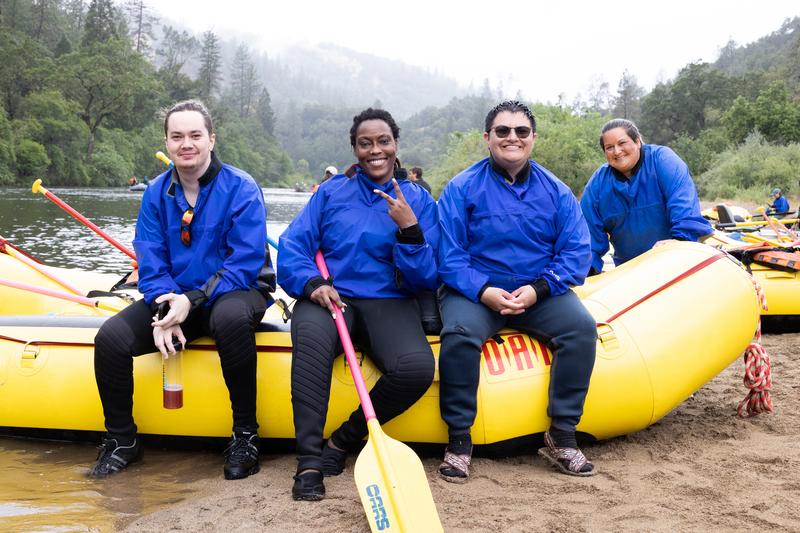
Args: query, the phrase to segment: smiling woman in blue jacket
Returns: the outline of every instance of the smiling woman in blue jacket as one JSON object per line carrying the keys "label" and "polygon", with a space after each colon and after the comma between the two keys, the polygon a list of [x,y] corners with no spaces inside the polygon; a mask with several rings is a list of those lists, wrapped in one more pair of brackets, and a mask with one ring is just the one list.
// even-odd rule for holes
{"label": "smiling woman in blue jacket", "polygon": [[609,249],[609,240],[614,248],[613,258],[616,266],[640,255],[659,243],[670,239],[696,241],[713,232],[709,222],[702,217],[697,193],[687,165],[670,149],[663,146],[644,144],[638,129],[633,122],[625,119],[615,119],[606,123],[601,130],[600,143],[608,162],[597,169],[585,187],[580,204],[588,224],[592,243],[592,261],[590,275],[602,272],[603,257]]}
{"label": "smiling woman in blue jacket", "polygon": [[[343,351],[331,313],[337,312],[335,306],[343,306],[345,320],[355,343],[368,354],[383,374],[369,393],[381,425],[402,413],[422,396],[433,380],[434,358],[423,330],[415,294],[438,287],[436,256],[439,238],[436,205],[429,192],[408,180],[396,157],[399,129],[388,111],[370,108],[355,116],[349,138],[358,164],[322,183],[316,193],[279,239],[278,282],[290,296],[297,298],[291,325],[293,352],[291,379],[293,414],[297,441],[298,465],[292,492],[295,500],[321,500],[325,493],[323,477],[342,473],[348,451],[357,446],[367,434],[366,418],[358,407],[324,444],[323,437],[330,391],[332,362]],[[313,260],[318,249],[323,253],[334,279],[322,279]]]}

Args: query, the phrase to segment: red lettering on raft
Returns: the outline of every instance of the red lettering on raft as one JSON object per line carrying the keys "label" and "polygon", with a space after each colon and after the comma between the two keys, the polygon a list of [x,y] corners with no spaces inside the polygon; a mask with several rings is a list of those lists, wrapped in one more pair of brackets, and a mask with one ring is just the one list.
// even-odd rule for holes
{"label": "red lettering on raft", "polygon": [[[546,348],[540,341],[531,339],[525,335],[515,334],[507,337],[501,348],[496,341],[490,339],[483,345],[482,352],[489,374],[495,376],[504,374],[507,370],[514,371],[523,371],[533,369],[538,363],[549,367],[551,362],[550,355]],[[533,350],[533,359],[530,355]]]}

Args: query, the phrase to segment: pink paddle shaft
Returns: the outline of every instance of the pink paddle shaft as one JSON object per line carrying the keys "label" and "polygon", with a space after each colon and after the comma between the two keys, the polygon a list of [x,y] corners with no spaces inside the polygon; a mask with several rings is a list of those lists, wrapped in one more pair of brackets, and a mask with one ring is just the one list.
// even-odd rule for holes
{"label": "pink paddle shaft", "polygon": [[97,307],[97,301],[93,299],[85,297],[48,289],[28,284],[0,278],[0,285],[3,285],[22,290],[28,291],[78,303],[92,307]]}
{"label": "pink paddle shaft", "polygon": [[136,259],[135,254],[129,250],[81,214],[51,192],[48,191],[44,192],[45,196],[68,213],[81,222],[118,249],[127,255],[132,259]]}
{"label": "pink paddle shaft", "polygon": [[[342,309],[340,307],[335,317],[336,325],[345,354],[356,388],[365,417],[367,421],[377,418],[361,372],[359,363],[347,328]],[[321,251],[317,251],[315,258],[315,262],[323,278],[328,279],[330,275]]]}
{"label": "pink paddle shaft", "polygon": [[[9,255],[22,262],[43,275],[61,285],[72,292],[78,295],[82,295],[82,291],[77,287],[66,280],[52,273],[45,267],[28,258],[21,254],[9,253]],[[0,240],[2,240],[2,236],[0,236]]]}

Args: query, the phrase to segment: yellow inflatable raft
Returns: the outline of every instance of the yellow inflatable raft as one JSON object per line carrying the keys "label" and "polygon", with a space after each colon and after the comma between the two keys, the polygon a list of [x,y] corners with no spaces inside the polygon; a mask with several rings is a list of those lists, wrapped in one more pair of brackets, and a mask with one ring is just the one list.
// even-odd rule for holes
{"label": "yellow inflatable raft", "polygon": [[[762,264],[752,263],[750,267],[753,276],[763,288],[767,299],[768,309],[762,310],[762,314],[769,317],[790,316],[800,315],[800,272],[776,269]],[[714,235],[705,241],[706,244],[719,247],[725,250],[731,250],[749,243],[734,239],[728,233],[720,231],[715,231]],[[761,240],[757,234],[751,234],[749,242],[756,243]]]}
{"label": "yellow inflatable raft", "polygon": [[[602,439],[640,430],[655,422],[740,356],[752,337],[760,312],[751,279],[738,263],[713,248],[695,243],[673,243],[657,248],[611,272],[594,278],[577,292],[598,323],[597,360],[579,430]],[[5,308],[0,320],[0,426],[103,431],[102,411],[93,375],[93,339],[104,318],[102,311],[78,305],[64,313],[42,314],[45,309],[58,307],[47,297],[36,307],[23,292],[1,288],[0,302]],[[489,443],[543,431],[550,425],[546,410],[551,354],[542,343],[516,331],[504,331],[500,340],[489,340],[483,347],[477,417],[472,436],[476,443]],[[142,433],[201,436],[228,436],[230,429],[230,408],[215,349],[210,339],[201,339],[188,347],[183,358],[184,408],[166,411],[162,406],[161,357],[154,354],[135,359],[134,415]],[[266,322],[257,334],[260,434],[265,437],[293,438],[290,397],[290,337],[287,326],[279,322]],[[384,427],[387,433],[398,439],[419,442],[446,442],[446,428],[439,416],[438,376],[423,398],[408,411]],[[357,394],[342,357],[335,362],[327,433],[340,424],[357,405]],[[367,357],[362,362],[362,370],[370,386],[379,375]],[[10,277],[9,262],[0,263],[0,277]],[[438,355],[438,338],[429,337],[434,353]]]}

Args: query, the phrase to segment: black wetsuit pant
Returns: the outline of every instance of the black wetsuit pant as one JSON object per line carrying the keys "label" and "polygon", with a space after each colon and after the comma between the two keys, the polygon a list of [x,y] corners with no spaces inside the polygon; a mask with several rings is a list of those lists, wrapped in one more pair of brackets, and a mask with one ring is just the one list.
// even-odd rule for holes
{"label": "black wetsuit pant", "polygon": [[596,355],[596,322],[573,291],[541,300],[520,315],[501,315],[481,303],[473,302],[455,290],[445,287],[439,296],[443,323],[439,360],[440,404],[442,417],[447,424],[451,436],[468,434],[477,414],[477,391],[479,383],[482,344],[503,327],[515,328],[545,342],[553,352],[548,393],[548,416],[552,418],[551,427],[573,433],[581,418]]}
{"label": "black wetsuit pant", "polygon": [[[382,424],[399,415],[421,398],[432,382],[435,368],[434,357],[421,326],[419,309],[415,299],[355,299],[343,298],[347,306],[344,316],[354,343],[364,350],[383,374],[369,393],[378,419]],[[321,469],[321,454],[323,447],[323,433],[329,402],[333,361],[343,350],[335,324],[328,310],[309,300],[301,300],[295,305],[291,328],[293,351],[291,378],[293,412],[297,443],[298,472],[308,469]],[[365,417],[360,407],[330,436],[335,445],[346,450],[354,448],[368,433]]]}
{"label": "black wetsuit pant", "polygon": [[[191,311],[181,327],[188,343],[207,334],[216,340],[223,376],[229,392],[233,415],[233,427],[235,431],[256,429],[256,357],[255,330],[267,307],[267,300],[257,289],[245,291],[233,291],[218,298],[209,309],[204,307]],[[153,339],[152,326],[153,310],[142,299],[105,321],[95,338],[95,376],[104,412],[106,428],[110,436],[131,437],[137,430],[132,414],[133,404],[133,357],[157,351]]]}

